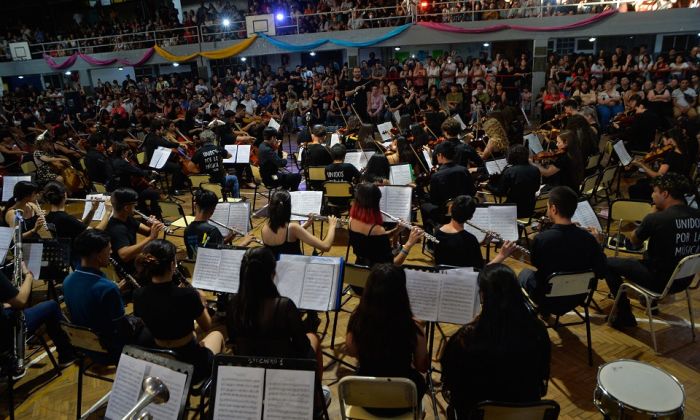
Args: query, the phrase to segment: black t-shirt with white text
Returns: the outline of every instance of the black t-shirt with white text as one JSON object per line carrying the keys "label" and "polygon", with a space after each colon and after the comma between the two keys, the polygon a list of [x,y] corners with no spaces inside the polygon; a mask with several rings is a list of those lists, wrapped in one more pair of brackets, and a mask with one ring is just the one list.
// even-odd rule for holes
{"label": "black t-shirt with white text", "polygon": [[206,143],[198,150],[192,158],[192,162],[198,165],[200,171],[209,175],[210,181],[218,183],[222,181],[223,171],[223,165],[222,158],[228,157],[228,152],[222,147],[218,147],[212,143]]}
{"label": "black t-shirt with white text", "polygon": [[326,180],[334,182],[349,182],[351,183],[360,177],[360,173],[354,165],[347,163],[332,163],[327,165],[325,170]]}

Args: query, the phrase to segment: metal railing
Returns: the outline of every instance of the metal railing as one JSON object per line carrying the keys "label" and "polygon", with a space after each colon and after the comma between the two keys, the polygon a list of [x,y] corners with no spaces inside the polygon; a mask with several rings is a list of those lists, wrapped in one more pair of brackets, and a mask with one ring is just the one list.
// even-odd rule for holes
{"label": "metal railing", "polygon": [[[576,3],[567,3],[574,0],[510,0],[511,5],[518,5],[504,9],[480,9],[482,2],[478,0],[429,2],[426,8],[420,7],[420,2],[411,4],[407,9],[403,1],[393,6],[347,10],[307,14],[285,15],[281,21],[275,20],[277,35],[288,35],[331,31],[345,29],[352,30],[370,28],[397,26],[412,22],[431,21],[450,23],[456,22],[518,18],[538,18],[562,14],[578,14],[595,13],[612,8],[630,11],[634,10],[635,1],[592,1],[582,0]],[[151,47],[156,43],[164,47],[220,41],[243,39],[247,37],[245,20],[231,22],[226,27],[222,24],[191,26],[87,38],[71,39],[42,43],[30,44],[31,58],[41,58],[45,54],[54,57],[69,56],[77,51],[88,54],[104,52],[123,51]],[[645,2],[645,8],[650,7]]]}

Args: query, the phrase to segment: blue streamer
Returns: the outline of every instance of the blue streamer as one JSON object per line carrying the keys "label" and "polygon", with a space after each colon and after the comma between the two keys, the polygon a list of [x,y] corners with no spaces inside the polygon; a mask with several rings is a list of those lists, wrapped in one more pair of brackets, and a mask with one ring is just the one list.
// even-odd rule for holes
{"label": "blue streamer", "polygon": [[258,33],[258,35],[276,47],[287,51],[298,52],[302,52],[314,50],[324,44],[329,42],[336,45],[344,47],[359,48],[367,47],[375,45],[392,38],[398,35],[413,25],[411,24],[405,24],[405,25],[397,27],[388,32],[381,37],[366,41],[360,42],[354,42],[337,39],[322,39],[308,44],[298,45],[287,43],[269,36],[263,33]]}

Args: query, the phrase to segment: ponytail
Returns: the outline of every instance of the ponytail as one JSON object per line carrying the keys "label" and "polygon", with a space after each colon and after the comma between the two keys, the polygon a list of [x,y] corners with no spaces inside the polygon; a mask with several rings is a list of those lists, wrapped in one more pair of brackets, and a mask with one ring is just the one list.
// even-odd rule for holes
{"label": "ponytail", "polygon": [[169,241],[161,239],[150,242],[136,258],[135,263],[138,277],[148,283],[153,277],[162,275],[171,269],[172,264],[175,260],[176,252],[176,246]]}

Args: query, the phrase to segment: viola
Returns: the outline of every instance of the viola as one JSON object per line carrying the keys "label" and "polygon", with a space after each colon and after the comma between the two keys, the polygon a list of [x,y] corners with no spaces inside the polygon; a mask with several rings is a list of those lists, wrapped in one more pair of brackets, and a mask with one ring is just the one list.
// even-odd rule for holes
{"label": "viola", "polygon": [[662,158],[668,151],[674,150],[674,146],[669,144],[655,149],[645,154],[642,160],[645,163],[649,163],[657,160]]}
{"label": "viola", "polygon": [[536,162],[555,158],[556,157],[560,156],[566,153],[566,149],[555,149],[557,150],[549,151],[545,151],[538,153],[532,157],[532,160]]}

